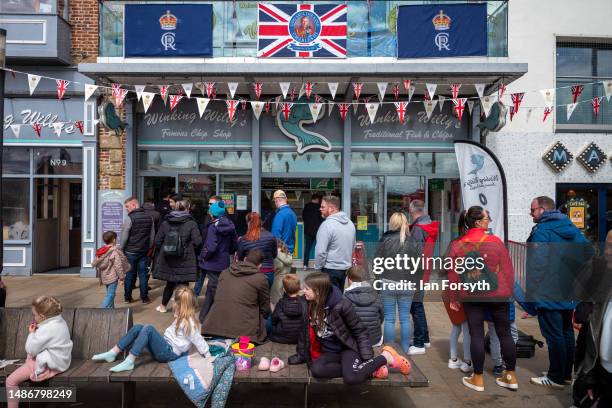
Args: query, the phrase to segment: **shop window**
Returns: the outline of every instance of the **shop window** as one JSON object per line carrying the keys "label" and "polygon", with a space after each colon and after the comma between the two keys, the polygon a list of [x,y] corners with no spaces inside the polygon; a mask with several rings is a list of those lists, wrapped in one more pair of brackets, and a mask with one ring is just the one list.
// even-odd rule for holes
{"label": "shop window", "polygon": [[353,152],[351,155],[351,173],[383,173],[381,172],[389,173],[391,172],[404,173],[404,153],[398,152]]}
{"label": "shop window", "polygon": [[4,240],[26,240],[30,237],[29,233],[30,221],[29,211],[30,205],[30,184],[29,179],[13,178],[3,178],[2,193],[3,206],[2,210],[3,220],[3,236]]}
{"label": "shop window", "polygon": [[82,175],[83,153],[82,148],[36,148],[34,151],[34,173],[38,175]]}
{"label": "shop window", "polygon": [[456,155],[453,151],[453,153],[434,153],[434,160],[432,166],[433,173],[438,174],[449,174],[458,176],[459,172]]}
{"label": "shop window", "polygon": [[305,153],[301,155],[296,153],[284,152],[264,152],[262,155],[262,172],[267,173],[340,173],[342,168],[341,157],[341,152],[315,153]]}
{"label": "shop window", "polygon": [[4,174],[30,174],[30,149],[21,147],[6,147],[3,149],[2,166],[2,170]]}
{"label": "shop window", "polygon": [[2,0],[0,3],[0,13],[37,13],[46,14],[55,13],[56,7],[56,0]]}
{"label": "shop window", "polygon": [[222,171],[226,172],[231,171],[250,171],[252,168],[252,160],[250,152],[236,151],[201,151],[199,157],[199,171],[207,172],[218,171]]}
{"label": "shop window", "polygon": [[164,171],[187,170],[196,170],[197,156],[197,152],[193,151],[140,151],[140,169],[147,171]]}

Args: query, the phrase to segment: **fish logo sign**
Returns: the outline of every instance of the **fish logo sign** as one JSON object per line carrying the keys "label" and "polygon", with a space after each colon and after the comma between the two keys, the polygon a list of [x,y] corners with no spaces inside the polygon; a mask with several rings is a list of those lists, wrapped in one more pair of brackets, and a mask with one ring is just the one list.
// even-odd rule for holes
{"label": "fish logo sign", "polygon": [[471,162],[473,165],[473,169],[467,174],[472,174],[476,176],[479,171],[484,167],[484,155],[474,154],[472,155],[471,156]]}
{"label": "fish logo sign", "polygon": [[[297,148],[297,153],[302,154],[310,150],[315,150],[331,151],[331,142],[324,136],[311,130],[306,129],[304,125],[311,125],[315,123],[307,103],[309,100],[303,97],[299,99],[299,103],[294,104],[291,110],[288,120],[284,120],[283,113],[280,109],[276,115],[276,123],[282,133],[294,142]],[[323,105],[316,120],[323,118],[326,110]]]}

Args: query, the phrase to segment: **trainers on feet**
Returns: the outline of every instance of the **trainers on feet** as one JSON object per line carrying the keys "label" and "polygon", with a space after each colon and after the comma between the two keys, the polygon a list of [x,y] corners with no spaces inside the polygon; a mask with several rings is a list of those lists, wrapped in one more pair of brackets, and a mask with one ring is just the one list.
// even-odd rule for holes
{"label": "trainers on feet", "polygon": [[460,370],[465,373],[468,373],[473,371],[473,366],[471,361],[466,361],[462,363],[460,367]]}
{"label": "trainers on feet", "polygon": [[464,386],[478,392],[484,392],[484,384],[483,375],[481,374],[473,374],[469,377],[464,377],[462,378],[462,382]]}
{"label": "trainers on feet", "polygon": [[426,354],[426,349],[427,348],[423,347],[410,346],[410,347],[407,353],[409,355],[421,355]]}
{"label": "trainers on feet", "polygon": [[431,343],[430,342],[426,342],[425,344],[424,342],[424,346],[425,348],[429,348],[431,347]]}
{"label": "trainers on feet", "polygon": [[559,384],[551,380],[546,376],[542,376],[540,377],[532,377],[530,380],[531,383],[537,385],[550,388],[557,389],[564,389],[565,386],[563,384]]}
{"label": "trainers on feet", "polygon": [[459,369],[463,363],[463,361],[462,360],[457,358],[453,359],[452,358],[448,360],[448,368],[453,369]]}
{"label": "trainers on feet", "polygon": [[[571,379],[565,379],[564,382],[565,385],[572,385],[573,380]],[[546,371],[542,371],[542,376],[547,376],[548,372]]]}
{"label": "trainers on feet", "polygon": [[515,373],[512,371],[507,371],[505,369],[501,377],[497,378],[496,379],[496,384],[501,387],[506,388],[513,390],[517,390],[518,389],[518,385]]}
{"label": "trainers on feet", "polygon": [[505,369],[505,367],[502,363],[502,365],[494,366],[492,371],[495,376],[498,377],[502,375]]}
{"label": "trainers on feet", "polygon": [[167,307],[162,305],[160,305],[156,307],[156,311],[160,312],[161,313],[166,313],[167,311]]}

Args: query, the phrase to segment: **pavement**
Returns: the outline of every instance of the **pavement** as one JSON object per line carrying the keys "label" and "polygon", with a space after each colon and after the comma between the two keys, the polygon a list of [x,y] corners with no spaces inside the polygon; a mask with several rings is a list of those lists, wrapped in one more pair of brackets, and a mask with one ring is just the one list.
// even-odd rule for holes
{"label": "pavement", "polygon": [[[538,375],[549,367],[546,347],[537,350],[534,358],[517,360],[518,391],[510,391],[496,386],[488,354],[485,363],[485,392],[479,393],[466,389],[461,382],[462,372],[448,368],[450,323],[443,305],[435,293],[430,293],[426,299],[425,306],[430,333],[431,345],[426,354],[412,357],[414,361],[430,381],[430,386],[425,388],[390,388],[359,386],[339,386],[316,384],[312,386],[309,394],[310,406],[315,408],[354,407],[428,407],[518,407],[568,407],[572,405],[570,387],[563,390],[550,390],[530,384],[528,378]],[[99,285],[97,280],[65,275],[36,275],[32,277],[2,277],[8,288],[7,307],[29,306],[33,298],[43,294],[56,296],[65,307],[99,307],[104,297],[105,287]],[[226,407],[303,407],[303,390],[301,386],[281,386],[266,384],[253,385],[241,384],[233,387]],[[143,385],[137,387],[137,407],[193,407],[176,385]],[[60,407],[76,406],[97,408],[119,406],[121,390],[115,384],[98,384],[77,389],[77,403],[56,405]],[[155,325],[162,332],[173,320],[172,313],[161,314],[154,309],[160,302],[164,282],[152,279],[150,283],[152,304],[146,305],[136,302],[128,306],[134,310],[134,323]],[[536,319],[519,319],[517,323],[520,330],[542,339]],[[123,287],[119,286],[115,302],[118,308],[129,307],[123,303]],[[33,405],[50,407],[55,405]]]}

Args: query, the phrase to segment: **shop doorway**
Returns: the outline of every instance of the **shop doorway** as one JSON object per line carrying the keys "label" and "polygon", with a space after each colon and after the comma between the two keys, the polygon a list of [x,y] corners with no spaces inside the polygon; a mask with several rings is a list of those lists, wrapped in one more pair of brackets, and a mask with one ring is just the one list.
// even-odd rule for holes
{"label": "shop doorway", "polygon": [[63,178],[35,178],[35,191],[34,210],[35,218],[33,248],[34,252],[33,263],[33,273],[80,273],[81,259],[81,224],[82,202],[82,183],[81,179]]}
{"label": "shop doorway", "polygon": [[584,234],[591,242],[604,242],[607,234],[612,228],[612,184],[572,184],[560,183],[556,185],[556,203],[559,210],[567,215],[570,219]]}

